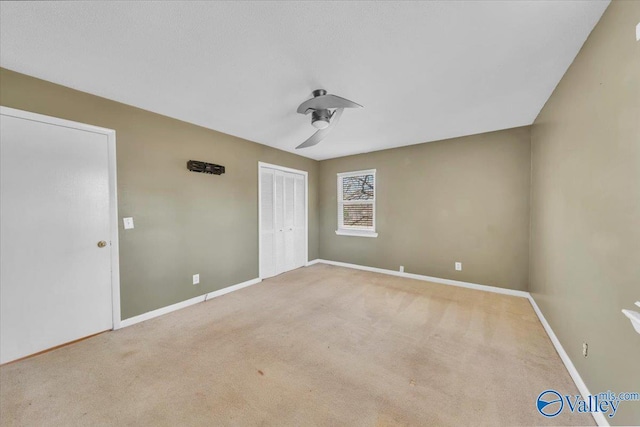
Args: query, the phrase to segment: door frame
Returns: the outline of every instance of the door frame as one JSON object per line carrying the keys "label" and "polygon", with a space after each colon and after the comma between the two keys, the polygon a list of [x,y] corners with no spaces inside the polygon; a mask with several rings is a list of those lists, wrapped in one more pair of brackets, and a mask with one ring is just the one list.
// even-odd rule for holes
{"label": "door frame", "polygon": [[107,139],[109,187],[109,203],[111,258],[111,280],[112,330],[120,329],[121,320],[120,303],[119,247],[118,230],[117,184],[116,153],[116,131],[112,129],[104,128],[77,122],[44,115],[7,107],[0,105],[0,115],[24,119],[98,134],[105,135]]}
{"label": "door frame", "polygon": [[308,202],[309,195],[308,192],[309,188],[308,181],[308,172],[305,171],[258,161],[258,236],[259,250],[258,254],[259,270],[259,278],[263,280],[262,253],[262,217],[261,194],[262,189],[261,180],[261,169],[265,168],[292,173],[304,176],[305,186],[305,228],[304,232],[305,238],[305,266],[309,261],[308,252],[309,254],[308,245],[308,219],[309,215]]}

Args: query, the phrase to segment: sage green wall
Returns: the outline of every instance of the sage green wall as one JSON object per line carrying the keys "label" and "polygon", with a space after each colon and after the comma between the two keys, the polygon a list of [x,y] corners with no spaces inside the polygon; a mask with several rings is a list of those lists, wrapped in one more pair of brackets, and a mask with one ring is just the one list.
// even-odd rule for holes
{"label": "sage green wall", "polygon": [[[635,27],[640,21],[640,1],[613,1],[606,11],[532,126],[532,202],[530,291],[591,392],[611,391],[640,391],[640,337],[620,310],[634,307],[634,301],[640,300],[640,42],[635,41]],[[609,421],[613,424],[632,425],[640,424],[640,402],[621,404],[618,414]],[[582,342],[589,342],[589,358],[582,357]]]}
{"label": "sage green wall", "polygon": [[[319,166],[318,162],[265,146],[20,74],[0,68],[0,105],[109,128],[116,130],[118,187],[122,318],[127,318],[258,277],[258,235],[257,174],[258,160],[309,171],[309,257],[314,260],[318,255],[317,183]],[[226,174],[219,176],[192,173],[185,168],[188,159],[202,160],[225,165]],[[135,229],[123,231],[121,218],[134,217]],[[195,286],[190,283],[194,273],[200,273],[201,283]]]}
{"label": "sage green wall", "polygon": [[[402,264],[407,272],[526,291],[528,279],[530,163],[530,127],[512,129],[322,161],[320,167],[320,258],[394,270]],[[336,235],[337,221],[336,173],[356,170],[377,169],[376,210],[377,239]],[[453,268],[456,261],[463,262],[463,270],[458,272]]]}

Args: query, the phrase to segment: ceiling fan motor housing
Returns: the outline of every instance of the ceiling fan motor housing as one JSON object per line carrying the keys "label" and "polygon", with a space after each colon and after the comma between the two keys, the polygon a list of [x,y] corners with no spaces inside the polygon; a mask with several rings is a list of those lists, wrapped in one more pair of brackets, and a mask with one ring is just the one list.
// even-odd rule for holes
{"label": "ceiling fan motor housing", "polygon": [[323,129],[329,126],[330,121],[332,114],[328,109],[324,109],[320,110],[316,110],[312,112],[312,125],[319,129]]}

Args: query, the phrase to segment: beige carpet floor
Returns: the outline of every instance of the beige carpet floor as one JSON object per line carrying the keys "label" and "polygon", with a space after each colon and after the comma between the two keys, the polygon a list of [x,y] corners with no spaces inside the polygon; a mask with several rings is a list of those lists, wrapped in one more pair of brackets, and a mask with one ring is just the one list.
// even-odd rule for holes
{"label": "beige carpet floor", "polygon": [[543,418],[534,408],[538,393],[550,388],[569,394],[578,393],[527,299],[318,264],[290,272],[250,287],[173,313],[15,363],[0,367],[0,421],[2,425],[168,425],[380,426],[409,425],[451,426],[470,425],[594,425],[592,417],[564,412],[554,419]]}

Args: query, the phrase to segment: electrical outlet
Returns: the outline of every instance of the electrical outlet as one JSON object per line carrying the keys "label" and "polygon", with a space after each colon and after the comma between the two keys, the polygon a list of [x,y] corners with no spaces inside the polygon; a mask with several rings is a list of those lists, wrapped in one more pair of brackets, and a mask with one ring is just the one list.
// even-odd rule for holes
{"label": "electrical outlet", "polygon": [[200,278],[199,274],[194,274],[193,277],[193,285],[199,284],[200,280]]}
{"label": "electrical outlet", "polygon": [[401,265],[399,268],[399,272],[404,272],[404,266]]}
{"label": "electrical outlet", "polygon": [[133,217],[127,217],[125,218],[123,218],[124,229],[126,230],[135,228],[134,227]]}
{"label": "electrical outlet", "polygon": [[462,271],[462,263],[460,262],[455,262],[455,270],[458,271]]}
{"label": "electrical outlet", "polygon": [[586,343],[583,343],[583,350],[582,348],[583,355],[585,358],[588,357],[588,343],[584,342]]}

